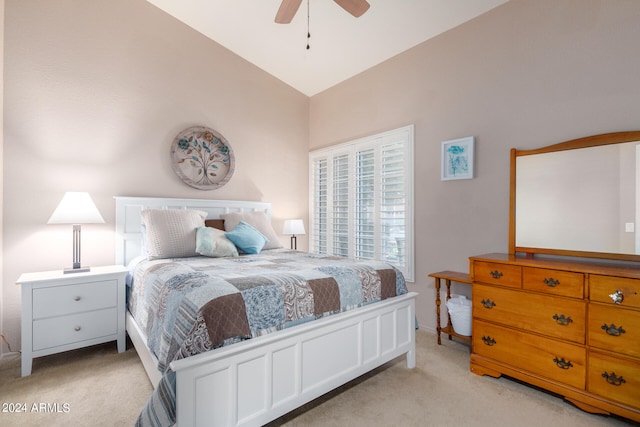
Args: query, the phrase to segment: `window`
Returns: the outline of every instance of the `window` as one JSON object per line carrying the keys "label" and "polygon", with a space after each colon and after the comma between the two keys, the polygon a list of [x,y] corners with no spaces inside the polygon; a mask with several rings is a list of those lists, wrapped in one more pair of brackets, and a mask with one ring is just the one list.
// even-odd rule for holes
{"label": "window", "polygon": [[413,125],[323,149],[310,152],[310,251],[331,254],[357,259],[375,259],[388,262],[402,271],[408,281],[414,281],[413,206]]}

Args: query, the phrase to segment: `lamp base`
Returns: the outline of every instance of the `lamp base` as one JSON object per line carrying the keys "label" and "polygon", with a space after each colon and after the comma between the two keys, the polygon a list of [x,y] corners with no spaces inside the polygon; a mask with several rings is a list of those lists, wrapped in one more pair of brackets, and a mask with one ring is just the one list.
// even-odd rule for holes
{"label": "lamp base", "polygon": [[83,267],[71,268],[65,268],[63,271],[64,274],[73,273],[79,273],[88,272],[90,271],[90,267],[86,266],[81,266]]}

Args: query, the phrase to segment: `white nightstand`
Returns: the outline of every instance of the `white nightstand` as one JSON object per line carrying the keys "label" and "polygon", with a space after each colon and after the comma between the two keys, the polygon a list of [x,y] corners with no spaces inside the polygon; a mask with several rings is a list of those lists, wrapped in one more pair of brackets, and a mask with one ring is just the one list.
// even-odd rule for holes
{"label": "white nightstand", "polygon": [[128,269],[123,266],[108,266],[106,267],[92,267],[89,272],[64,274],[62,270],[54,271],[22,274],[17,282],[22,288],[22,376],[31,375],[33,358],[110,341],[117,340],[118,353],[126,350],[125,315],[125,279]]}

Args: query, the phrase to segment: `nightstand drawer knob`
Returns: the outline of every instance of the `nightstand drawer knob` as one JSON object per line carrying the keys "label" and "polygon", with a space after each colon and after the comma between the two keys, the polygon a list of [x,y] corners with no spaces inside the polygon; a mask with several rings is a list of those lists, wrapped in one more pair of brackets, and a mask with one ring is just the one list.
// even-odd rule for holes
{"label": "nightstand drawer knob", "polygon": [[74,299],[74,301],[80,301],[81,299],[81,297],[79,296],[75,296]]}
{"label": "nightstand drawer knob", "polygon": [[77,333],[79,331],[81,330],[81,326],[75,326],[74,329]]}

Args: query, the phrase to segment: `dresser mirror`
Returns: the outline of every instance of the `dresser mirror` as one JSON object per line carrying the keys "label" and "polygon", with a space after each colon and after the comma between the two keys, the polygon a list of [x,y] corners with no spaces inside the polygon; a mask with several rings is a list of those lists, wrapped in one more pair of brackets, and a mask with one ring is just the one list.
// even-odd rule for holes
{"label": "dresser mirror", "polygon": [[602,134],[569,141],[533,150],[511,150],[509,253],[543,254],[640,261],[640,240],[638,230],[640,226],[640,131]]}

